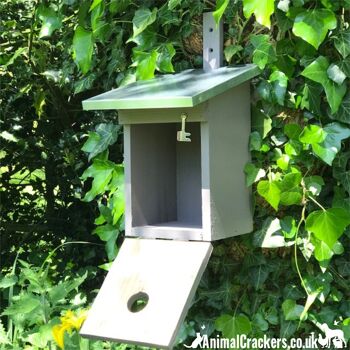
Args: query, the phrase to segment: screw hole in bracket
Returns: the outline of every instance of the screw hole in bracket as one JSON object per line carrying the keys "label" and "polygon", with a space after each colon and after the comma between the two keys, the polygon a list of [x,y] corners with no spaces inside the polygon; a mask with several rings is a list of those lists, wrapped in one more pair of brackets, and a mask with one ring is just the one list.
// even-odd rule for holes
{"label": "screw hole in bracket", "polygon": [[213,32],[213,28],[211,26],[209,29],[209,32]]}
{"label": "screw hole in bracket", "polygon": [[127,306],[130,312],[134,313],[138,312],[142,310],[147,306],[149,299],[149,297],[147,293],[143,292],[138,292],[130,297],[127,303]]}
{"label": "screw hole in bracket", "polygon": [[208,50],[212,53],[214,51],[213,48],[211,48]]}

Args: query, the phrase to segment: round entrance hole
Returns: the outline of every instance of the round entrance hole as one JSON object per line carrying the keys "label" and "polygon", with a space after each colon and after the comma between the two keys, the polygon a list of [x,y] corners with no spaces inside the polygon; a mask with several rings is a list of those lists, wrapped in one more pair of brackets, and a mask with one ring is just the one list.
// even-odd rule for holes
{"label": "round entrance hole", "polygon": [[138,292],[130,297],[127,303],[127,308],[128,306],[129,311],[134,313],[138,312],[142,310],[147,306],[149,299],[149,297],[147,293],[143,292]]}

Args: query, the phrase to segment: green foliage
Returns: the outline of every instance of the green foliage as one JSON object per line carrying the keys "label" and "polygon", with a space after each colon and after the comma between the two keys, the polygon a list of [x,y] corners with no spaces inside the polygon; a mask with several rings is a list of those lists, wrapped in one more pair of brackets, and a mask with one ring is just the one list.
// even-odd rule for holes
{"label": "green foliage", "polygon": [[337,21],[335,15],[331,10],[325,9],[313,9],[311,10],[306,10],[299,13],[296,17],[294,21],[293,29],[293,33],[301,38],[310,44],[317,49],[318,49],[324,40],[329,30],[335,29],[337,25]]}
{"label": "green foliage", "polygon": [[[201,29],[199,16],[204,11],[213,11],[216,22],[222,19],[225,24],[225,57],[228,63],[239,64],[253,61],[263,71],[253,82],[251,152],[253,161],[245,166],[246,186],[252,186],[254,196],[255,224],[253,234],[216,243],[213,255],[194,302],[180,333],[178,349],[182,349],[204,325],[207,336],[245,334],[253,337],[295,337],[319,331],[325,325],[342,330],[346,338],[350,339],[348,294],[350,281],[348,215],[350,209],[349,130],[350,95],[348,91],[350,73],[349,26],[346,14],[350,7],[349,0],[324,1],[233,1],[219,0],[215,3],[183,0],[133,2],[126,0],[56,1],[36,2],[5,0],[0,3],[0,12],[7,14],[0,19],[1,141],[4,146],[0,153],[1,167],[2,234],[1,251],[2,267],[0,283],[4,308],[0,324],[0,342],[3,349],[55,347],[51,331],[68,308],[75,310],[88,304],[96,287],[101,284],[103,272],[95,266],[107,268],[116,255],[123,236],[123,160],[121,143],[122,131],[118,125],[115,112],[82,112],[81,101],[98,93],[141,79],[152,79],[156,74],[171,73],[201,66],[201,53],[194,44]],[[63,337],[67,348],[115,349],[138,348],[117,344],[84,342],[75,331]],[[94,242],[87,248],[68,246],[64,249],[53,250],[58,244],[78,240]],[[18,250],[23,261],[28,260],[29,265],[11,270]],[[48,254],[52,269],[39,268]]]}
{"label": "green foliage", "polygon": [[245,334],[249,334],[251,330],[251,325],[250,321],[248,317],[244,315],[232,316],[227,314],[221,316],[215,321],[215,325],[216,329],[222,333],[224,337],[229,338],[234,338],[238,335]]}
{"label": "green foliage", "polygon": [[331,249],[344,232],[344,230],[350,223],[350,214],[345,210],[341,208],[333,208],[326,210],[320,210],[312,212],[306,219],[306,229],[313,233],[320,240],[326,243],[330,249]]}
{"label": "green foliage", "polygon": [[93,35],[91,31],[87,31],[82,26],[78,26],[75,32],[73,39],[73,57],[78,66],[83,74],[86,74],[90,69],[92,60],[93,48]]}
{"label": "green foliage", "polygon": [[267,27],[270,28],[271,24],[270,20],[270,16],[274,13],[274,0],[243,0],[243,8],[244,14],[248,19],[253,13],[255,16],[256,21],[262,25]]}
{"label": "green foliage", "polygon": [[133,25],[133,38],[137,37],[140,33],[141,33],[150,25],[155,22],[157,14],[157,8],[155,8],[151,11],[150,9],[146,8],[142,8],[135,11],[135,12],[133,20],[132,19]]}

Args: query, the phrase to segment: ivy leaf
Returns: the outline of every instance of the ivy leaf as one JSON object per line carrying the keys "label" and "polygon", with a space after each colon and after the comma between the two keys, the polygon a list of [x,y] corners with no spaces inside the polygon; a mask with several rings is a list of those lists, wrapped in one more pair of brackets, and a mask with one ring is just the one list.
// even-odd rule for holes
{"label": "ivy leaf", "polygon": [[98,39],[102,42],[105,40],[108,34],[109,30],[109,24],[103,20],[104,11],[105,11],[104,5],[105,4],[101,3],[95,7],[94,8],[91,13],[91,26],[94,38]]}
{"label": "ivy leaf", "polygon": [[309,295],[317,293],[317,298],[322,302],[320,303],[324,303],[326,298],[330,291],[331,290],[330,283],[333,279],[332,274],[328,273],[325,273],[314,276],[309,275],[302,279],[307,292]]}
{"label": "ivy leaf", "polygon": [[290,160],[290,159],[289,155],[285,154],[281,154],[283,155],[277,159],[276,163],[278,167],[282,170],[287,170],[289,166]]}
{"label": "ivy leaf", "polygon": [[97,155],[105,151],[108,147],[116,142],[119,134],[120,125],[116,125],[112,123],[102,123],[97,126],[94,132],[89,132],[89,136],[82,148],[83,152],[84,151],[90,154],[88,158],[90,160]]}
{"label": "ivy leaf", "polygon": [[259,151],[261,147],[262,141],[262,139],[260,135],[257,131],[253,131],[250,135],[249,140],[249,147],[250,151]]}
{"label": "ivy leaf", "polygon": [[331,108],[331,111],[333,114],[337,112],[347,91],[347,88],[345,83],[341,84],[340,86],[332,81],[328,80],[324,86],[327,98],[327,100]]}
{"label": "ivy leaf", "polygon": [[111,0],[110,2],[109,9],[112,14],[120,13],[126,10],[129,5],[131,4],[131,0]]}
{"label": "ivy leaf", "polygon": [[325,140],[325,139],[327,135],[323,128],[317,125],[309,125],[303,128],[303,130],[299,137],[299,140],[304,143],[310,144],[319,143]]}
{"label": "ivy leaf", "polygon": [[338,110],[336,114],[329,113],[329,117],[332,119],[345,123],[350,124],[350,93],[348,93],[344,98],[342,101],[341,105],[340,105]]}
{"label": "ivy leaf", "polygon": [[272,85],[272,89],[274,97],[278,104],[282,106],[284,105],[285,94],[286,94],[288,82],[288,78],[283,72],[279,71],[275,71],[270,75],[269,80],[270,81]]}
{"label": "ivy leaf", "polygon": [[309,82],[305,83],[304,88],[302,94],[302,98],[300,106],[303,110],[304,108],[317,115],[321,115],[321,98],[322,88],[319,84],[311,83],[313,82]]}
{"label": "ivy leaf", "polygon": [[242,314],[237,316],[232,316],[225,313],[215,320],[215,326],[216,330],[222,333],[225,338],[234,338],[238,335],[243,334],[248,334],[252,331],[251,323],[248,317]]}
{"label": "ivy leaf", "polygon": [[155,46],[157,41],[157,33],[149,28],[146,28],[142,33],[137,36],[130,39],[127,41],[131,42],[131,41],[137,44],[137,50],[139,51],[146,50],[151,47]]}
{"label": "ivy leaf", "polygon": [[257,313],[253,316],[253,320],[252,320],[255,327],[259,327],[257,328],[264,332],[268,330],[269,326],[268,322],[264,319],[264,317],[261,313]]}
{"label": "ivy leaf", "polygon": [[252,130],[257,131],[261,136],[263,140],[271,130],[272,128],[272,119],[267,115],[263,113],[263,111],[253,107],[252,114]]}
{"label": "ivy leaf", "polygon": [[300,13],[296,16],[292,30],[295,35],[301,38],[310,44],[316,49],[317,49],[324,40],[329,30],[335,29],[337,25],[337,21],[335,15],[331,10],[327,9],[315,9],[311,10],[307,10]]}
{"label": "ivy leaf", "polygon": [[328,70],[329,64],[328,59],[322,56],[320,56],[310,64],[302,71],[301,75],[311,80],[319,83],[323,85],[328,81],[327,68]]}
{"label": "ivy leaf", "polygon": [[264,169],[260,168],[257,168],[254,164],[250,163],[249,163],[245,165],[244,171],[246,175],[246,186],[248,187],[250,186],[257,181],[264,177],[265,177],[266,173]]}
{"label": "ivy leaf", "polygon": [[301,321],[306,319],[307,313],[310,308],[322,290],[321,288],[317,290],[309,294],[308,293],[307,299],[305,303],[305,305],[301,314],[300,315],[300,319]]}
{"label": "ivy leaf", "polygon": [[266,264],[259,264],[261,265],[251,267],[248,272],[248,279],[250,283],[256,291],[262,288],[268,277],[270,272],[270,267]]}
{"label": "ivy leaf", "polygon": [[258,183],[257,190],[260,196],[261,196],[277,211],[281,196],[281,191],[277,182],[278,181],[273,181],[263,180]]}
{"label": "ivy leaf", "polygon": [[294,238],[297,232],[297,227],[296,222],[294,218],[290,216],[285,216],[284,218],[280,220],[280,223],[281,229],[285,237],[289,239]]}
{"label": "ivy leaf", "polygon": [[324,181],[322,177],[317,175],[315,175],[313,176],[305,177],[304,180],[305,186],[307,190],[315,196],[318,196],[323,188],[321,187],[325,185]]}
{"label": "ivy leaf", "polygon": [[255,247],[270,248],[284,247],[288,245],[281,230],[280,220],[277,218],[268,217],[264,222],[261,228],[254,233],[253,238],[253,244]]}
{"label": "ivy leaf", "polygon": [[226,47],[225,46],[224,52],[225,58],[227,62],[231,62],[232,57],[238,53],[239,52],[243,50],[243,47],[240,45],[230,45]]}
{"label": "ivy leaf", "polygon": [[53,9],[53,8],[42,5],[40,6],[39,6],[37,14],[42,24],[39,35],[39,38],[50,37],[54,31],[60,28],[61,28],[62,22],[60,15]]}
{"label": "ivy leaf", "polygon": [[134,49],[133,52],[134,64],[133,62],[132,66],[136,66],[136,75],[137,79],[141,80],[145,80],[154,78],[154,74],[156,67],[158,54],[156,50],[152,50],[150,53],[141,51],[138,51]]}
{"label": "ivy leaf", "polygon": [[344,81],[346,79],[346,75],[344,73],[337,65],[333,64],[331,64],[327,70],[327,74],[330,79],[339,85],[341,85]]}
{"label": "ivy leaf", "polygon": [[169,73],[174,72],[174,69],[171,61],[174,56],[176,52],[173,46],[173,44],[169,43],[164,45],[163,46],[162,44],[158,50],[157,61],[156,65],[158,70],[161,72]]}
{"label": "ivy leaf", "polygon": [[284,133],[289,139],[294,140],[299,140],[299,135],[301,134],[302,130],[300,126],[300,125],[292,123],[290,124],[286,124],[284,127]]}
{"label": "ivy leaf", "polygon": [[335,122],[336,123],[331,123],[325,126],[323,130],[325,131],[327,136],[322,143],[316,144],[312,144],[313,152],[329,165],[331,165],[336,155],[341,149],[341,141],[350,137],[350,128],[344,126],[340,124]]}
{"label": "ivy leaf", "polygon": [[350,224],[350,214],[345,210],[341,208],[332,208],[325,210],[320,210],[312,212],[306,219],[306,229],[311,232],[320,240],[326,243],[330,249],[331,249],[344,232],[345,228]]}
{"label": "ivy leaf", "polygon": [[280,0],[277,6],[279,10],[280,10],[286,13],[289,11],[290,1],[291,0]]}
{"label": "ivy leaf", "polygon": [[253,61],[260,69],[264,69],[267,64],[276,61],[276,55],[274,47],[272,45],[269,40],[269,35],[260,34],[258,35],[251,35],[250,40],[255,50],[254,49],[253,56]]}
{"label": "ivy leaf", "polygon": [[85,170],[81,177],[82,180],[86,180],[89,176],[93,178],[92,186],[90,190],[86,194],[83,200],[89,202],[93,200],[96,196],[103,193],[108,189],[107,186],[110,182],[112,178],[113,172],[117,166],[113,163],[105,160],[94,159],[94,160],[91,166]]}
{"label": "ivy leaf", "polygon": [[102,0],[93,0],[93,1],[89,9],[89,11],[91,11],[96,7],[101,4]]}
{"label": "ivy leaf", "polygon": [[218,24],[226,9],[229,3],[229,0],[217,0],[216,3],[216,8],[214,12],[213,11],[213,16],[216,23]]}
{"label": "ivy leaf", "polygon": [[83,74],[86,74],[89,70],[91,66],[93,50],[93,35],[91,31],[87,31],[82,26],[78,26],[75,31],[73,39],[73,58]]}
{"label": "ivy leaf", "polygon": [[151,13],[150,9],[146,8],[141,8],[135,12],[132,22],[133,22],[133,38],[134,38],[142,32],[150,25],[155,22],[157,14],[157,8],[154,8]]}
{"label": "ivy leaf", "polygon": [[350,55],[350,31],[349,29],[338,32],[337,34],[334,38],[334,44],[339,53],[341,54],[344,59],[348,56]]}
{"label": "ivy leaf", "polygon": [[96,228],[92,233],[98,235],[101,240],[106,242],[110,240],[110,239],[114,239],[115,240],[119,232],[117,228],[116,227],[109,224],[105,224],[107,225],[100,226]]}
{"label": "ivy leaf", "polygon": [[123,185],[117,188],[119,189],[113,194],[113,195],[110,200],[111,201],[112,211],[113,220],[111,224],[116,225],[119,220],[122,216],[124,212],[125,208],[124,189]]}
{"label": "ivy leaf", "polygon": [[302,190],[300,186],[302,176],[300,172],[295,172],[297,173],[290,173],[285,175],[279,186],[281,192],[280,197],[280,204],[285,205],[289,205],[300,204],[302,197]]}
{"label": "ivy leaf", "polygon": [[271,24],[270,20],[270,16],[274,13],[274,0],[243,0],[243,11],[246,18],[248,18],[253,14],[255,15],[256,21],[262,25],[267,27],[270,28]]}
{"label": "ivy leaf", "polygon": [[332,258],[333,254],[333,252],[331,248],[323,241],[322,240],[318,240],[315,242],[313,242],[315,248],[314,253],[315,258],[320,262],[328,261]]}
{"label": "ivy leaf", "polygon": [[312,80],[321,84],[326,92],[327,100],[331,108],[332,113],[336,113],[339,107],[346,92],[346,87],[345,83],[338,85],[334,83],[334,81],[330,80],[328,76],[328,71],[329,65],[328,61],[324,56],[320,56],[303,70],[302,75]]}
{"label": "ivy leaf", "polygon": [[304,307],[301,305],[296,304],[296,301],[291,299],[288,299],[284,301],[282,305],[283,314],[284,314],[286,320],[290,321],[295,320],[299,320],[302,313],[303,313]]}

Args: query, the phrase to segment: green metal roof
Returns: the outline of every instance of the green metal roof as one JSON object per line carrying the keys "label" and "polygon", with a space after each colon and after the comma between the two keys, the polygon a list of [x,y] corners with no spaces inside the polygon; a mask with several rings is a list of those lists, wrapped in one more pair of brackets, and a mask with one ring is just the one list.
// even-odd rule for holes
{"label": "green metal roof", "polygon": [[82,102],[85,110],[129,109],[164,108],[193,107],[250,79],[258,75],[259,71],[258,66],[251,64],[233,67],[222,67],[209,72],[193,69],[182,72],[178,74],[170,74],[158,77],[152,80],[138,81],[128,85],[110,91],[86,100]]}

